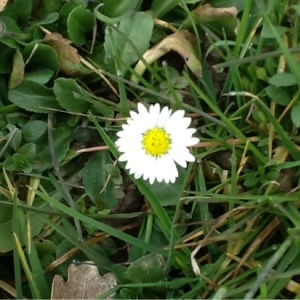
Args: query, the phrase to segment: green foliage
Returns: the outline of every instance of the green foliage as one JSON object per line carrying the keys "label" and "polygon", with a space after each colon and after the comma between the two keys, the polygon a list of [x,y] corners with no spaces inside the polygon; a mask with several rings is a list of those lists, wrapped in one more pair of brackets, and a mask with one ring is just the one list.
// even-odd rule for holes
{"label": "green foliage", "polygon": [[114,0],[104,0],[103,3],[104,4],[102,9],[101,10],[104,15],[109,17],[110,18],[114,18],[119,17],[131,11],[139,9],[138,5],[140,1],[136,0],[126,0],[122,1]]}
{"label": "green foliage", "polygon": [[26,68],[27,72],[25,74],[25,78],[35,81],[43,85],[47,83],[52,79],[54,75],[56,75],[59,70],[59,61],[58,56],[55,50],[47,45],[43,44],[36,44],[34,45],[32,44],[25,47],[22,52],[25,60],[27,61]]}
{"label": "green foliage", "polygon": [[51,89],[41,84],[31,80],[25,79],[19,86],[9,91],[8,96],[9,100],[16,105],[25,110],[38,113],[49,113],[51,109],[59,109],[59,106],[55,99],[55,98]]}
{"label": "green foliage", "polygon": [[[70,12],[70,13],[67,20],[68,32],[71,39],[75,44],[80,46],[85,44],[87,41],[86,34],[91,33],[95,25],[95,18],[92,12],[80,6],[79,6],[75,8]],[[84,24],[84,26],[81,25]]]}
{"label": "green foliage", "polygon": [[274,86],[279,87],[291,86],[296,84],[296,79],[293,74],[289,73],[280,73],[273,76],[269,79],[269,83]]}
{"label": "green foliage", "polygon": [[148,13],[144,12],[137,12],[131,16],[120,21],[119,26],[116,27],[112,26],[108,26],[105,32],[105,41],[104,46],[106,58],[106,62],[110,65],[114,63],[117,71],[120,75],[125,73],[128,69],[129,66],[136,62],[147,49],[151,39],[153,27],[154,25],[152,16]]}
{"label": "green foliage", "polygon": [[299,127],[300,125],[300,103],[297,103],[292,109],[291,114],[291,118],[293,122],[293,124],[297,127]]}
{"label": "green foliage", "polygon": [[92,157],[83,170],[83,183],[86,193],[94,203],[103,208],[111,208],[115,206],[117,202],[117,198],[115,192],[117,191],[116,187],[117,187],[109,177],[110,173],[106,172],[108,166],[111,160],[107,152],[99,152]]}
{"label": "green foliage", "polygon": [[88,99],[88,95],[87,92],[80,88],[80,87],[75,81],[71,79],[61,78],[56,78],[53,88],[53,91],[60,106],[71,112],[85,112],[90,106],[86,99]]}
{"label": "green foliage", "polygon": [[47,123],[43,121],[38,120],[34,120],[26,123],[22,128],[22,135],[25,140],[30,142],[38,140],[47,130]]}

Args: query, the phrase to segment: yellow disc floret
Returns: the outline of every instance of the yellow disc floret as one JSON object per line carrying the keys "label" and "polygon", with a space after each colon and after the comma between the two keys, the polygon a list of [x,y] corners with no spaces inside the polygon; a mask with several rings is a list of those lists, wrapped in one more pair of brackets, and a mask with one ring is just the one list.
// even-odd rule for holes
{"label": "yellow disc floret", "polygon": [[164,129],[155,127],[155,128],[148,130],[144,135],[142,143],[146,153],[152,156],[157,156],[159,157],[167,153],[170,148],[171,142],[170,136],[169,135]]}

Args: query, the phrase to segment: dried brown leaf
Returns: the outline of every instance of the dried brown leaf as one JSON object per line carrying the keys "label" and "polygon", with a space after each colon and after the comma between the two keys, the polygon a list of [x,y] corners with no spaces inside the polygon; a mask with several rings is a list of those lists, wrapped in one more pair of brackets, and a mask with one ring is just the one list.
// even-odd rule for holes
{"label": "dried brown leaf", "polygon": [[[111,273],[108,273],[103,276],[100,275],[96,266],[92,264],[84,264],[77,266],[71,264],[68,269],[68,279],[66,283],[63,278],[63,277],[59,275],[55,275],[52,284],[51,299],[94,299],[99,296],[106,292],[117,284],[115,276]],[[112,299],[113,295],[111,295],[105,299]]]}
{"label": "dried brown leaf", "polygon": [[225,30],[226,34],[233,37],[236,33],[239,23],[237,16],[238,12],[236,7],[231,7],[219,8],[213,7],[209,4],[201,6],[194,10],[192,14],[196,17],[195,22],[205,24],[211,27],[215,31],[222,33],[222,30]]}
{"label": "dried brown leaf", "polygon": [[8,1],[9,0],[0,0],[0,12],[4,10]]}
{"label": "dried brown leaf", "polygon": [[[146,51],[143,56],[143,60],[141,60],[136,64],[135,69],[136,73],[142,75],[146,69],[145,61],[150,65],[164,55],[171,51],[177,52],[184,60],[189,69],[199,78],[203,77],[202,76],[202,66],[196,55],[194,49],[194,45],[196,41],[195,37],[192,33],[187,30],[181,30],[164,38],[161,42],[152,48]],[[132,76],[130,81],[138,82],[138,78],[136,76]]]}
{"label": "dried brown leaf", "polygon": [[80,56],[78,53],[77,49],[72,46],[71,45],[71,41],[68,40],[58,33],[48,33],[44,38],[44,43],[45,43],[53,48],[57,53],[59,57],[60,67],[61,71],[68,75],[72,76],[73,75],[77,75],[82,73],[82,67],[81,63]]}
{"label": "dried brown leaf", "polygon": [[23,82],[24,76],[25,65],[22,54],[19,50],[16,50],[13,60],[13,67],[9,80],[9,88],[11,89],[15,88]]}
{"label": "dried brown leaf", "polygon": [[236,17],[238,12],[236,8],[236,7],[217,8],[213,7],[209,4],[208,4],[199,7],[193,11],[200,16],[205,18],[212,17],[231,17],[235,18]]}

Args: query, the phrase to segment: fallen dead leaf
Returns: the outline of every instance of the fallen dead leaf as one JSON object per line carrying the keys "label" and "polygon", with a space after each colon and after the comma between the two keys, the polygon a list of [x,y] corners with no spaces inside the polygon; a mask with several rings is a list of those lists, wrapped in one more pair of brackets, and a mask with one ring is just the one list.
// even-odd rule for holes
{"label": "fallen dead leaf", "polygon": [[[140,75],[141,75],[145,72],[147,64],[151,64],[157,60],[164,55],[171,51],[177,52],[184,60],[189,69],[199,78],[203,77],[202,76],[202,66],[195,53],[194,46],[196,39],[192,33],[187,30],[182,30],[168,36],[155,46],[144,53],[143,59],[139,60],[135,67],[135,72]],[[133,75],[130,80],[138,84],[139,79]],[[144,61],[147,63],[145,65]]]}
{"label": "fallen dead leaf", "polygon": [[[63,278],[63,277],[59,275],[55,275],[52,284],[51,299],[94,299],[114,287],[117,283],[115,276],[111,273],[108,273],[103,276],[100,275],[96,266],[91,263],[85,263],[78,266],[71,264],[68,269],[68,279],[66,283]],[[112,295],[104,299],[112,299],[113,295]]]}
{"label": "fallen dead leaf", "polygon": [[52,47],[57,53],[59,57],[60,67],[61,71],[70,76],[77,75],[81,74],[83,70],[81,63],[80,56],[78,53],[77,49],[72,46],[70,41],[64,38],[61,34],[57,33],[48,33],[44,38],[44,43]]}
{"label": "fallen dead leaf", "polygon": [[0,0],[0,12],[4,10],[8,1],[9,0]]}
{"label": "fallen dead leaf", "polygon": [[217,17],[229,17],[234,18],[236,17],[238,12],[236,8],[237,7],[231,7],[219,8],[213,7],[209,4],[208,4],[199,7],[193,11],[203,18],[207,18],[212,17],[210,18]]}
{"label": "fallen dead leaf", "polygon": [[238,12],[236,7],[232,6],[232,7],[219,8],[213,7],[209,4],[206,4],[195,9],[193,12],[194,19],[196,23],[204,24],[211,27],[214,31],[218,31],[221,35],[224,29],[228,36],[235,36],[238,28],[239,22],[237,16]]}

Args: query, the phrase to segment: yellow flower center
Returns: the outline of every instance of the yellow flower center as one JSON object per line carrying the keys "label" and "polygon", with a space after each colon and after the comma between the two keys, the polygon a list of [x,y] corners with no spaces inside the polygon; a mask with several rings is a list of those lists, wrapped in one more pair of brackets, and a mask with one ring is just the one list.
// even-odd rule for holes
{"label": "yellow flower center", "polygon": [[157,127],[147,131],[144,135],[142,143],[145,150],[147,154],[154,156],[161,156],[168,152],[169,148],[170,150],[171,140],[169,135],[164,129],[158,128]]}

